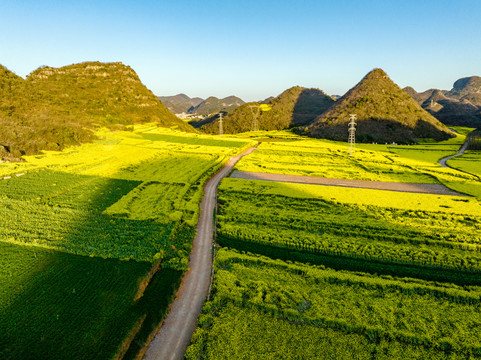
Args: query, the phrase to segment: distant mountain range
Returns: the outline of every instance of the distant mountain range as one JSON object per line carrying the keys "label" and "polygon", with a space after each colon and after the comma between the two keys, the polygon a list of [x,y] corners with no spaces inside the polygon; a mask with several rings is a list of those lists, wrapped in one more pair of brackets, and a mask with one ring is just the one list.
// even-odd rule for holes
{"label": "distant mountain range", "polygon": [[162,126],[194,131],[191,126],[180,120],[167,110],[154,94],[143,85],[133,69],[121,63],[86,62],[58,68],[45,66],[37,69],[23,79],[0,65],[0,158],[18,158],[25,154],[32,154],[44,149],[58,150],[71,145],[94,139],[93,130],[101,126],[117,128],[136,123],[157,122]]}
{"label": "distant mountain range", "polygon": [[[315,137],[346,141],[348,136],[348,125],[350,114],[356,114],[357,120],[356,141],[364,142],[412,144],[423,138],[442,140],[455,136],[448,128],[425,110],[412,98],[392,81],[382,69],[374,69],[337,101],[318,89],[309,89],[297,86],[285,91],[277,97],[261,102],[246,103],[223,117],[223,133],[234,133],[250,131],[256,127],[260,130],[275,130],[292,128],[299,134]],[[219,132],[219,118],[217,115],[191,124],[195,127],[200,127],[201,131],[214,134]]]}
{"label": "distant mountain range", "polygon": [[448,125],[457,125],[481,128],[481,77],[477,76],[472,76],[457,80],[454,84],[451,90],[430,89],[420,93],[416,92],[412,87],[407,87],[403,89],[410,95],[426,110],[442,122]]}
{"label": "distant mountain range", "polygon": [[[252,130],[254,119],[256,119],[259,130],[274,130],[285,129],[307,124],[332,105],[335,101],[319,89],[311,89],[295,86],[285,91],[275,98],[269,98],[262,102],[251,102],[243,105],[225,116],[223,128],[225,133],[238,133]],[[218,118],[216,115],[209,123],[203,122],[199,124],[202,125],[201,130],[210,133],[218,133]]]}
{"label": "distant mountain range", "polygon": [[347,140],[349,119],[351,113],[357,116],[356,141],[363,142],[392,143],[412,143],[422,138],[431,138],[439,141],[453,136],[452,132],[443,124],[427,112],[412,98],[392,81],[382,69],[375,69],[370,72],[355,86],[343,96],[330,108],[316,119],[307,127],[303,129],[302,133],[309,136],[337,140]]}
{"label": "distant mountain range", "polygon": [[211,96],[206,99],[198,98],[191,98],[184,94],[179,94],[174,96],[160,96],[159,98],[167,108],[175,114],[186,113],[196,115],[206,116],[218,113],[222,111],[225,112],[231,112],[240,106],[245,103],[243,100],[235,96],[231,96],[221,99]]}
{"label": "distant mountain range", "polygon": [[159,100],[174,114],[187,113],[192,109],[198,105],[204,100],[198,97],[191,98],[184,94],[179,94],[174,96],[158,96]]}

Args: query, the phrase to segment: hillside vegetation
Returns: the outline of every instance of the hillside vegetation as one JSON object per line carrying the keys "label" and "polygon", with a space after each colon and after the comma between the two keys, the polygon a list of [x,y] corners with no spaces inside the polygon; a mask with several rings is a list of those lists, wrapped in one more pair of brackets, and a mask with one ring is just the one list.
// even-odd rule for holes
{"label": "hillside vegetation", "polygon": [[[254,117],[257,119],[259,130],[275,130],[286,129],[307,124],[332,105],[335,101],[320,90],[316,89],[311,89],[295,86],[285,91],[277,97],[270,100],[268,104],[262,104],[255,102],[245,104],[224,117],[224,132],[229,134],[251,131],[253,128]],[[201,130],[213,134],[218,133],[218,118],[213,118],[214,121],[201,127]]]}
{"label": "hillside vegetation", "polygon": [[0,157],[9,158],[18,158],[23,155],[38,153],[41,149],[58,150],[70,145],[90,141],[95,137],[92,130],[102,126],[117,128],[138,123],[155,122],[164,127],[175,127],[182,130],[192,131],[191,127],[178,119],[164,107],[160,101],[141,82],[134,70],[120,63],[85,62],[59,68],[41,67],[29,74],[25,80],[17,76],[4,67],[0,65]]}
{"label": "hillside vegetation", "polygon": [[425,111],[404,91],[392,81],[382,69],[374,69],[363,78],[356,86],[351,89],[328,110],[320,116],[304,130],[303,134],[314,137],[343,141],[347,140],[349,115],[356,114],[357,118],[356,141],[362,142],[393,143],[413,143],[423,138],[430,138],[438,141],[454,137],[450,130],[431,115]]}
{"label": "hillside vegetation", "polygon": [[478,130],[471,133],[470,136],[470,140],[469,147],[467,147],[471,150],[481,150],[481,129],[478,129]]}

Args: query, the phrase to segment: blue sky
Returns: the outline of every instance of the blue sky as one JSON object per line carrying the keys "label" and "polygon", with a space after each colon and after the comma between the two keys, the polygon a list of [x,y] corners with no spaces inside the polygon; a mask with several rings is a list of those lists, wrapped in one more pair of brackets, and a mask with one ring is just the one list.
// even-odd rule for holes
{"label": "blue sky", "polygon": [[379,0],[283,1],[258,0],[234,1],[121,1],[72,1],[0,1],[0,63],[23,77],[41,65],[57,67],[85,61],[120,61],[132,67],[139,75],[143,83],[157,95],[172,95],[182,92],[192,97],[237,95],[246,100],[260,100],[296,85],[319,88],[330,94],[343,94],[373,68],[380,67],[401,87],[410,85],[420,92],[429,88],[450,89],[454,81],[461,77],[481,74],[481,26],[479,20],[481,0],[444,1]]}

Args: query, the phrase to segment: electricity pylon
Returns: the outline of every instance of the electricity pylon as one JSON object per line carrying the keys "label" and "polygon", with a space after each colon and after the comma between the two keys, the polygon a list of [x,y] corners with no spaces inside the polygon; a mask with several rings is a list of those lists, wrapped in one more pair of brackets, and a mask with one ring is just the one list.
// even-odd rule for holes
{"label": "electricity pylon", "polygon": [[[257,118],[259,114],[260,110],[260,106],[258,105],[249,105],[249,107],[251,110],[253,117],[252,126],[252,130],[253,132],[257,132],[258,130],[258,123]],[[254,112],[254,107],[256,110],[255,114]]]}
{"label": "electricity pylon", "polygon": [[355,129],[356,124],[355,119],[356,121],[356,114],[350,114],[350,119],[348,133],[349,131],[349,136],[348,141],[350,145],[350,155],[354,155],[353,154],[355,151],[355,135],[356,127]]}
{"label": "electricity pylon", "polygon": [[223,134],[223,121],[222,117],[223,115],[221,111],[219,114],[219,136],[222,136]]}

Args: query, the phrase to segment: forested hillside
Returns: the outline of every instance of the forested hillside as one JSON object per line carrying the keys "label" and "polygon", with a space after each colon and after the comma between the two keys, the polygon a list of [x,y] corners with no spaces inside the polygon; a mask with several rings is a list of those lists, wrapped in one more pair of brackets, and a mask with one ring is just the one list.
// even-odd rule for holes
{"label": "forested hillside", "polygon": [[70,145],[91,141],[94,137],[92,130],[102,126],[117,128],[137,123],[157,122],[164,127],[175,127],[179,129],[189,131],[191,127],[175,117],[141,82],[134,70],[120,63],[87,62],[58,68],[43,66],[33,72],[25,80],[0,65],[0,157],[14,159],[26,154],[32,154],[44,149],[51,150],[58,150]]}
{"label": "forested hillside", "polygon": [[348,134],[348,125],[350,114],[355,114],[357,118],[356,140],[361,142],[398,143],[412,143],[424,138],[429,138],[440,141],[454,136],[446,126],[424,110],[404,91],[397,86],[382,69],[375,69],[370,72],[354,87],[350,90],[329,109],[314,121],[303,133],[310,136],[335,140],[347,140]]}
{"label": "forested hillside", "polygon": [[[226,115],[224,119],[224,133],[237,133],[253,130],[254,118],[257,122],[257,126],[259,130],[277,130],[291,128],[296,126],[305,125],[309,123],[333,104],[335,101],[319,89],[311,89],[295,86],[285,91],[277,97],[272,99],[267,103],[263,104],[255,102],[244,104],[234,111]],[[201,128],[204,132],[213,133],[218,133],[218,119],[214,118],[212,122],[205,125]]]}

